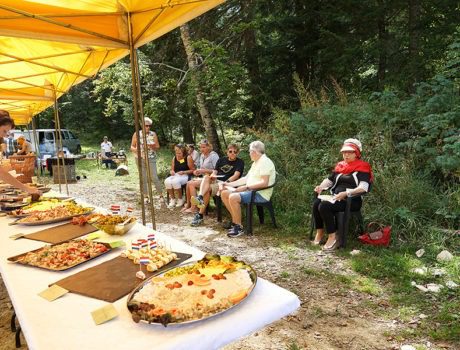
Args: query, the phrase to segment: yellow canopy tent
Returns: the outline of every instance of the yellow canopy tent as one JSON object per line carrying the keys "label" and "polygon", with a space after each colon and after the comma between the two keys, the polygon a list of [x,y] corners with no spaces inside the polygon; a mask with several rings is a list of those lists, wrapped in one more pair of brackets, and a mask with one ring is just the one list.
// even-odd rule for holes
{"label": "yellow canopy tent", "polygon": [[130,47],[136,48],[172,30],[223,2],[224,0],[87,0],[76,1],[72,0],[2,0],[0,4],[0,108],[10,111],[13,117],[22,116],[21,122],[53,104],[54,98],[62,95],[74,85],[94,76],[102,69],[131,53]]}
{"label": "yellow canopy tent", "polygon": [[[0,4],[0,108],[8,110],[18,123],[25,124],[35,115],[51,105],[57,105],[57,99],[74,85],[94,76],[101,70],[125,56],[130,54],[133,83],[133,98],[136,134],[140,138],[139,127],[143,113],[141,100],[136,48],[159,37],[224,2],[224,0],[28,0],[2,0]],[[155,228],[153,200],[150,180],[148,188],[153,227]],[[145,224],[144,195],[141,188],[142,216]],[[55,106],[55,122],[59,129],[59,118]],[[150,167],[146,166],[147,179],[151,179]],[[147,153],[145,135],[143,135],[144,152]],[[139,172],[141,184],[143,174]],[[142,154],[138,145],[138,155]]]}

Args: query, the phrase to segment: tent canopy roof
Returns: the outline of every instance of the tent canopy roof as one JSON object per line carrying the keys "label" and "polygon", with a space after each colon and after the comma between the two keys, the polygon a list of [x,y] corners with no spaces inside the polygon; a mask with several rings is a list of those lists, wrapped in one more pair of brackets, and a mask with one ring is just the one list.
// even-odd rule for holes
{"label": "tent canopy roof", "polygon": [[[29,118],[53,104],[55,92],[58,98],[74,85],[94,76],[101,70],[129,54],[130,33],[135,49],[155,39],[213,8],[226,0],[79,0],[2,0],[0,7],[0,109],[8,110],[13,117]],[[132,32],[128,29],[131,22]]]}

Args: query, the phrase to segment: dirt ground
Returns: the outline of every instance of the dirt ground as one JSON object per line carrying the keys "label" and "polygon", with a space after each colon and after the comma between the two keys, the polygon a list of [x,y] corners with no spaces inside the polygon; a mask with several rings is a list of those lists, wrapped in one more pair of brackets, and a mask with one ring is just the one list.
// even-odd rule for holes
{"label": "dirt ground", "polygon": [[[391,335],[394,331],[409,326],[387,317],[389,304],[384,293],[374,296],[348,287],[331,276],[353,276],[354,272],[348,267],[346,259],[307,248],[306,233],[300,231],[298,240],[294,243],[281,243],[270,236],[264,235],[264,229],[259,227],[252,237],[245,236],[231,239],[226,236],[225,230],[220,228],[212,212],[205,220],[205,225],[198,228],[190,227],[191,215],[181,215],[179,209],[170,210],[163,205],[157,205],[156,215],[157,229],[171,236],[182,240],[206,252],[236,256],[254,267],[259,276],[293,292],[299,296],[302,305],[297,312],[225,347],[224,350],[249,349],[259,350],[266,349],[316,349],[320,350],[333,349],[398,349],[405,343],[396,341]],[[139,205],[134,192],[128,189],[120,189],[108,192],[107,187],[83,182],[70,185],[70,194],[92,204],[107,208],[112,204],[117,203],[124,207],[136,204],[135,214],[140,216]],[[11,315],[10,302],[2,281],[0,281],[0,350],[14,349],[14,334],[9,330]],[[417,342],[426,348],[435,349],[434,345],[423,340]]]}

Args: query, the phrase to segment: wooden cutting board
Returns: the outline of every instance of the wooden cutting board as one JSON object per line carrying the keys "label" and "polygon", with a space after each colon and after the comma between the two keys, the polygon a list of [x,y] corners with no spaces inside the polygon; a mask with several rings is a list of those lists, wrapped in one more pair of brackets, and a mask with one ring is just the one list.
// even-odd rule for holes
{"label": "wooden cutting board", "polygon": [[[142,281],[135,276],[136,272],[139,271],[139,265],[134,264],[130,259],[119,256],[113,259],[58,281],[54,283],[74,293],[109,302],[114,302],[128,294]],[[181,253],[176,253],[179,259],[169,263],[169,264],[154,272],[147,272],[145,267],[142,268],[147,278],[153,275],[156,275],[175,266],[181,264],[192,256],[191,254]]]}
{"label": "wooden cutting board", "polygon": [[46,229],[30,234],[24,236],[24,238],[41,241],[53,244],[57,244],[94,232],[98,230],[97,228],[89,224],[85,224],[84,226],[74,225],[71,223],[67,223],[65,224]]}

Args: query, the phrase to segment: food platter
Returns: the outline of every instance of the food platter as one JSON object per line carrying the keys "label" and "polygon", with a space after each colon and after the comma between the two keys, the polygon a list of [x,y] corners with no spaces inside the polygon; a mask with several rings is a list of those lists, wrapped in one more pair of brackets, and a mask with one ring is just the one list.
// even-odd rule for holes
{"label": "food platter", "polygon": [[142,322],[156,325],[171,326],[189,324],[202,321],[221,314],[237,306],[249,297],[257,282],[257,275],[252,267],[234,258],[208,254],[201,260],[173,268],[159,276],[153,276],[143,282],[134,289],[128,297],[127,304],[128,309],[131,313],[134,322]]}
{"label": "food platter", "polygon": [[1,211],[9,212],[23,207],[27,205],[29,203],[17,202],[2,202],[0,205]]}
{"label": "food platter", "polygon": [[87,215],[91,213],[94,209],[94,207],[87,207],[88,210],[82,213],[75,214],[62,217],[58,217],[53,219],[39,221],[31,222],[24,221],[29,217],[27,216],[22,218],[16,221],[15,224],[18,224],[28,226],[35,226],[48,224],[60,222],[69,220],[76,216]]}
{"label": "food platter", "polygon": [[130,217],[126,215],[105,215],[100,213],[96,213],[89,216],[87,221],[92,224],[99,229],[105,232],[110,235],[123,235],[133,228],[137,221],[135,217]]}
{"label": "food platter", "polygon": [[48,210],[53,209],[59,206],[64,206],[71,203],[76,204],[74,201],[65,201],[61,199],[57,198],[45,198],[35,202],[31,203],[27,203],[26,206],[19,210],[12,211],[7,214],[11,217],[22,218],[37,212],[43,212]]}
{"label": "food platter", "polygon": [[112,250],[109,244],[84,240],[72,240],[67,242],[51,245],[47,245],[41,248],[8,258],[8,261],[28,266],[54,271],[64,271],[98,257]]}

